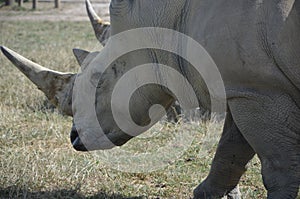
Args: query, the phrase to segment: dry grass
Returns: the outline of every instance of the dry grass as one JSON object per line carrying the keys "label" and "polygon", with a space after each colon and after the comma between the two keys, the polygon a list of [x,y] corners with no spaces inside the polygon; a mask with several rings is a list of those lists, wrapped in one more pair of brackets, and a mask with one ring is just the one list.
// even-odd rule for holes
{"label": "dry grass", "polygon": [[[74,151],[70,145],[69,134],[71,123],[71,118],[63,117],[56,112],[45,108],[44,104],[45,98],[42,93],[0,54],[0,177],[0,198],[136,198],[190,198],[193,188],[208,174],[209,168],[214,151],[213,145],[206,155],[201,155],[203,133],[206,127],[204,124],[184,125],[180,127],[187,132],[195,132],[195,139],[192,145],[182,156],[165,168],[155,172],[135,174],[118,171],[109,167],[100,159],[92,153],[79,153]],[[0,22],[0,44],[9,47],[43,65],[53,69],[64,71],[77,71],[77,63],[73,57],[71,49],[77,47],[92,50],[95,46],[96,41],[89,23],[85,22],[59,22],[54,23],[46,22]],[[262,184],[259,172],[260,165],[256,157],[249,165],[249,170],[240,182],[244,198],[263,198],[266,194]],[[162,122],[153,128],[152,132],[163,132],[169,134],[179,128],[175,126]],[[126,147],[130,150],[139,150],[152,142],[144,139],[137,139],[130,142]],[[215,128],[220,129],[221,125],[215,124]]]}

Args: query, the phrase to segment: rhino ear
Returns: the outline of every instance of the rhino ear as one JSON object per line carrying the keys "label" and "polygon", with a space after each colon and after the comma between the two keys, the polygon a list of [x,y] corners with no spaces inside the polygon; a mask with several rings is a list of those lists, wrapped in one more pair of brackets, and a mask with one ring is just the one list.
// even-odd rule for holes
{"label": "rhino ear", "polygon": [[104,46],[110,35],[110,24],[107,22],[103,22],[102,20],[96,13],[92,6],[91,2],[88,0],[86,0],[86,10],[95,33],[95,35],[99,42]]}
{"label": "rhino ear", "polygon": [[81,72],[85,70],[91,62],[92,61],[98,56],[99,52],[100,51],[91,52],[80,49],[73,49],[73,53],[76,58],[79,65],[80,65],[81,71]]}
{"label": "rhino ear", "polygon": [[57,106],[62,113],[66,115],[72,116],[72,90],[76,75],[71,73],[63,73],[48,69],[37,64],[29,60],[15,52],[5,47],[1,46],[1,49],[4,55],[24,74],[42,91],[53,105]]}
{"label": "rhino ear", "polygon": [[90,53],[90,52],[80,49],[73,49],[73,53],[76,58],[77,61],[80,66],[82,66],[82,65],[84,61]]}

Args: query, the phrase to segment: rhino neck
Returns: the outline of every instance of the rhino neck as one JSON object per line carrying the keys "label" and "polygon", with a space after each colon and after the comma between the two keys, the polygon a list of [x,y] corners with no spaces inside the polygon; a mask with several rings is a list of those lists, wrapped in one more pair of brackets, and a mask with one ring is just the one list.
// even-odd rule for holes
{"label": "rhino neck", "polygon": [[[206,20],[202,20],[204,19],[205,12],[212,3],[211,1],[187,0],[182,6],[181,13],[173,27],[175,30],[188,36],[197,43],[204,47],[205,45],[204,38],[202,33],[204,33]],[[218,96],[212,96],[210,89],[206,84],[210,84],[204,76],[209,76],[204,70],[200,71],[199,67],[195,66],[189,62],[191,60],[187,60],[181,56],[177,56],[168,64],[180,72],[189,82],[193,88],[197,96],[200,108],[204,110],[211,111],[211,103],[212,97],[216,97]],[[181,54],[197,53],[199,52],[191,52],[189,44],[185,40],[181,41],[179,39],[178,43]],[[219,98],[223,100],[224,96],[223,91]],[[205,56],[202,51],[198,53],[203,55],[200,56]],[[203,60],[199,60],[200,63]],[[198,30],[202,28],[202,30]]]}

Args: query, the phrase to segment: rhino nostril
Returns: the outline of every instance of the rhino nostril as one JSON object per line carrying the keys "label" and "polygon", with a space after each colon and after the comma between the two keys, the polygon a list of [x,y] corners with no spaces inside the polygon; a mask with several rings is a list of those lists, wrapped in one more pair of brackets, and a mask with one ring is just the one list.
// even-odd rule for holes
{"label": "rhino nostril", "polygon": [[70,135],[71,142],[73,146],[74,149],[78,151],[88,151],[86,147],[84,145],[80,139],[78,132],[74,126],[75,125],[73,125]]}
{"label": "rhino nostril", "polygon": [[81,142],[80,138],[78,136],[72,143],[72,144],[74,148],[78,146],[83,145]]}
{"label": "rhino nostril", "polygon": [[71,143],[73,143],[78,136],[79,138],[79,135],[75,127],[73,125],[70,135]]}

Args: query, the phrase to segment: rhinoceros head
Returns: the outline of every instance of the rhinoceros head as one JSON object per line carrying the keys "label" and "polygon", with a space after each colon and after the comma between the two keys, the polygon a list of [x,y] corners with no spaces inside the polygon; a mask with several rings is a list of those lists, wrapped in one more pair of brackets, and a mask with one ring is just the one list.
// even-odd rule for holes
{"label": "rhinoceros head", "polygon": [[[88,75],[88,81],[94,82],[95,93],[93,94],[95,99],[91,103],[95,107],[91,109],[85,109],[79,107],[85,107],[88,102],[73,96],[83,95],[87,90],[83,87],[74,91],[74,84],[79,76],[84,76],[91,65],[106,63],[106,58],[107,54],[100,52],[91,53],[77,49],[73,50],[78,62],[82,68],[82,73],[78,74],[68,73],[63,73],[51,70],[34,63],[9,49],[5,47],[1,47],[2,53],[15,65],[35,84],[44,92],[50,101],[60,109],[62,113],[74,117],[74,124],[71,133],[71,141],[75,149],[80,151],[104,149],[107,149],[122,145],[133,137],[138,135],[147,129],[162,117],[166,113],[162,109],[155,113],[153,119],[149,111],[154,104],[159,104],[166,109],[174,102],[174,97],[168,90],[161,86],[148,84],[137,89],[132,95],[128,104],[128,112],[124,112],[122,108],[122,101],[112,102],[113,89],[125,73],[137,66],[152,63],[163,63],[170,64],[170,60],[176,59],[176,56],[170,54],[163,56],[165,52],[159,50],[147,49],[141,49],[127,53],[117,58],[109,64],[105,71],[100,71]],[[175,28],[181,15],[180,11],[184,5],[184,1],[172,1],[142,0],[138,1],[120,0],[111,0],[110,11],[111,25],[104,23],[95,13],[89,1],[87,0],[86,3],[88,14],[94,29],[97,38],[104,46],[108,37],[130,29],[152,26],[154,27]],[[114,45],[105,46],[106,53],[115,51],[109,48]],[[92,125],[96,121],[99,125],[99,129]],[[122,93],[132,92],[125,88]],[[90,117],[92,111],[95,111],[94,118]],[[160,20],[162,15],[166,15],[164,21]],[[119,121],[116,121],[115,114],[118,114]],[[155,6],[158,9],[148,9]],[[175,60],[172,64],[175,66],[177,62]],[[138,127],[139,128],[131,128],[131,125]],[[121,46],[123,49],[127,46]],[[120,127],[120,119],[122,124]]]}
{"label": "rhinoceros head", "polygon": [[[110,30],[111,35],[110,39],[104,48],[90,64],[84,68],[82,73],[77,80],[84,81],[89,80],[86,85],[78,84],[73,92],[73,103],[74,125],[71,135],[74,147],[80,150],[85,150],[108,149],[113,147],[122,145],[132,138],[140,134],[149,128],[161,118],[165,114],[165,110],[174,102],[174,98],[172,94],[169,90],[162,86],[149,83],[142,86],[138,84],[149,76],[146,71],[140,73],[133,84],[133,86],[126,80],[126,75],[139,66],[144,66],[150,63],[153,63],[148,72],[156,71],[159,79],[159,63],[164,63],[169,66],[170,61],[175,68],[177,64],[175,55],[156,49],[138,49],[128,50],[128,53],[122,53],[111,59],[117,52],[132,48],[121,42],[127,39],[127,37],[118,37],[119,33],[125,32],[136,28],[147,27],[160,27],[172,29],[177,26],[179,22],[184,1],[171,1],[143,0],[139,1],[117,0],[112,0],[110,7],[110,17],[111,21]],[[96,98],[90,101],[84,96],[93,96]],[[162,106],[157,106],[158,110],[152,110],[153,106],[158,104]],[[117,92],[118,83],[121,84],[122,89]],[[131,90],[135,83],[137,90]],[[90,12],[89,16],[95,16],[94,12]],[[129,96],[129,100],[123,99],[124,96]],[[166,20],[160,20],[163,15]],[[91,69],[91,67],[97,68],[98,70]],[[121,93],[118,98],[116,93]],[[128,78],[135,79],[135,77],[127,77]],[[118,38],[121,43],[117,43]],[[127,36],[131,37],[130,32]],[[157,9],[148,9],[154,7]]]}

